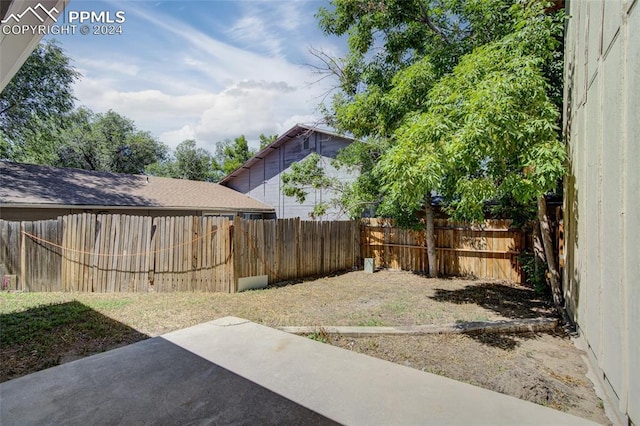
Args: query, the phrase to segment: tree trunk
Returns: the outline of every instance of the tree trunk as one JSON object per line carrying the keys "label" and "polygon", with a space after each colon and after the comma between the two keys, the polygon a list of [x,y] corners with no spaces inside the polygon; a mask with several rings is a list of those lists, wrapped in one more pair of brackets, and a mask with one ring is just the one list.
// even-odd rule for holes
{"label": "tree trunk", "polygon": [[540,268],[545,269],[545,256],[544,251],[541,231],[539,221],[536,221],[533,227],[533,240],[534,262],[534,276],[538,277],[538,271]]}
{"label": "tree trunk", "polygon": [[557,308],[561,310],[563,309],[563,299],[560,278],[556,263],[551,235],[550,227],[546,211],[546,199],[542,196],[538,198],[538,217],[542,239],[543,247],[549,273],[549,278],[552,291],[553,301]]}
{"label": "tree trunk", "polygon": [[435,229],[434,228],[434,214],[431,195],[430,194],[426,196],[425,205],[425,233],[427,249],[428,263],[428,276],[432,278],[437,278],[438,275],[436,257]]}

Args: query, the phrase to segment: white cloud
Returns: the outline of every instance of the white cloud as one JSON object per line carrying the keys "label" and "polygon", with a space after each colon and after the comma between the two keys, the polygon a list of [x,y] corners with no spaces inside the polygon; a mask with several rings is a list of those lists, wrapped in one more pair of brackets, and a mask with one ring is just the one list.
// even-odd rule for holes
{"label": "white cloud", "polygon": [[273,32],[273,27],[268,24],[265,20],[257,16],[253,16],[247,15],[237,20],[233,26],[226,33],[235,41],[239,42],[248,47],[264,49],[271,55],[276,56],[280,56],[282,52],[282,39]]}
{"label": "white cloud", "polygon": [[231,40],[239,44],[244,48],[256,51],[265,51],[275,57],[287,56],[288,50],[298,50],[303,28],[309,25],[314,25],[314,20],[309,8],[309,4],[301,1],[272,1],[270,2],[248,2],[240,3],[243,14],[225,31]]}
{"label": "white cloud", "polygon": [[108,61],[100,59],[88,58],[78,58],[75,62],[81,66],[84,66],[85,73],[90,73],[89,69],[99,69],[104,72],[118,73],[131,76],[136,76],[139,71],[139,67],[134,64],[126,63],[119,61]]}
{"label": "white cloud", "polygon": [[186,125],[181,128],[177,130],[170,131],[160,134],[160,140],[167,144],[174,150],[178,144],[185,140],[190,139],[196,139],[196,133],[194,128],[190,125]]}

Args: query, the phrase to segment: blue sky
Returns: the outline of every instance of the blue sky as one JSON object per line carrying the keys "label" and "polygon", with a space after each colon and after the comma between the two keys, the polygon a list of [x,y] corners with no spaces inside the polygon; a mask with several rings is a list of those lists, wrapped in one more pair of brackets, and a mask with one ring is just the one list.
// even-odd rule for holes
{"label": "blue sky", "polygon": [[308,52],[310,46],[338,55],[346,54],[346,40],[324,36],[318,27],[314,15],[321,5],[328,6],[328,1],[258,0],[235,1],[205,0],[162,1],[142,0],[100,1],[70,0],[65,16],[71,11],[125,11],[126,21],[121,24],[122,35],[54,35],[84,77],[74,86],[79,105],[84,105],[98,113],[111,109],[134,120],[139,129],[149,131],[173,148],[184,139],[195,139],[200,146],[213,150],[216,142],[244,134],[256,145],[259,133],[280,134],[296,123],[312,124],[322,117],[317,108],[323,95],[333,82],[328,80],[315,84],[310,84],[319,78],[305,64],[316,63]]}

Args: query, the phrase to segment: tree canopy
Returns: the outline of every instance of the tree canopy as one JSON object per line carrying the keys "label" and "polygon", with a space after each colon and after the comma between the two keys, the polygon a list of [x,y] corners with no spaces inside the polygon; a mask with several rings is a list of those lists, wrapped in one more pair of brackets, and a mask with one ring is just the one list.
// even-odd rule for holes
{"label": "tree canopy", "polygon": [[[66,126],[56,129],[53,133],[55,142],[48,146],[54,150],[49,154],[52,158],[53,165],[64,167],[72,167],[90,170],[105,171],[133,174],[143,173],[146,166],[164,159],[168,150],[167,146],[155,139],[149,132],[138,130],[131,120],[111,110],[103,114],[96,114],[85,108],[79,108],[68,117]],[[37,144],[41,151],[47,147],[40,138],[35,138],[28,145]],[[28,152],[39,151],[33,149]]]}
{"label": "tree canopy", "polygon": [[265,148],[265,147],[273,142],[278,138],[278,134],[270,135],[266,135],[261,133],[259,136],[259,149],[261,150]]}
{"label": "tree canopy", "polygon": [[[452,72],[440,79],[429,91],[422,106],[404,114],[393,134],[394,143],[377,165],[376,171],[383,182],[383,211],[391,212],[396,208],[417,210],[424,202],[425,194],[435,191],[445,195],[451,215],[456,219],[472,221],[484,219],[484,202],[508,197],[522,204],[534,202],[543,194],[554,189],[564,172],[564,149],[558,138],[559,110],[549,97],[549,84],[543,72],[543,66],[555,50],[555,22],[533,6],[528,9],[513,11],[521,16],[511,33],[494,42],[488,43],[463,56]],[[394,100],[394,89],[408,83],[401,78],[388,94]]]}
{"label": "tree canopy", "polygon": [[[217,142],[214,155],[204,148],[198,147],[196,140],[185,140],[177,146],[175,152],[162,161],[151,165],[146,168],[147,173],[158,176],[195,180],[217,182],[225,176],[238,168],[254,155],[253,151],[249,149],[246,137],[242,135],[236,138]],[[265,142],[274,136],[268,137],[261,135],[261,142]]]}
{"label": "tree canopy", "polygon": [[73,67],[70,59],[55,41],[46,41],[37,46],[0,95],[0,158],[21,162],[125,173],[142,173],[147,165],[164,160],[168,148],[149,133],[137,129],[133,121],[111,110],[103,114],[96,114],[86,108],[74,109],[73,83],[81,76]]}
{"label": "tree canopy", "polygon": [[347,57],[336,61],[344,66],[338,70],[339,89],[327,111],[328,121],[340,131],[353,134],[358,140],[340,155],[338,161],[345,167],[360,167],[360,178],[346,189],[342,203],[349,203],[355,216],[372,203],[383,200],[379,213],[399,218],[415,218],[414,212],[434,190],[445,196],[449,212],[459,219],[476,220],[482,217],[484,202],[488,200],[530,203],[541,192],[554,188],[564,156],[558,137],[558,92],[561,85],[556,72],[558,68],[558,43],[562,32],[561,15],[546,14],[542,0],[529,2],[434,0],[397,1],[393,0],[361,1],[334,0],[332,10],[323,7],[318,14],[320,26],[327,34],[348,35],[350,51]]}
{"label": "tree canopy", "polygon": [[[349,54],[336,62],[341,64],[338,71],[341,91],[333,103],[349,102],[359,93],[373,94],[378,91],[386,92],[397,72],[426,57],[430,58],[430,65],[437,78],[451,71],[461,56],[478,46],[494,40],[506,34],[512,21],[510,7],[513,1],[461,0],[371,0],[364,1],[333,0],[332,9],[322,7],[317,14],[320,28],[328,35],[348,36]],[[336,116],[336,129],[356,132],[353,126],[342,127],[339,112]]]}
{"label": "tree canopy", "polygon": [[[69,113],[73,110],[75,99],[73,95],[72,84],[81,76],[73,67],[69,58],[55,41],[46,41],[38,45],[27,59],[21,68],[3,90],[0,94],[0,158],[10,158],[15,151],[20,152],[27,133],[32,132],[43,132],[52,125],[61,126]],[[42,129],[37,129],[36,125],[43,125]]]}
{"label": "tree canopy", "polygon": [[221,171],[226,175],[236,170],[241,166],[255,154],[248,146],[248,142],[245,136],[242,135],[231,140],[225,140],[216,144],[216,152],[215,157]]}

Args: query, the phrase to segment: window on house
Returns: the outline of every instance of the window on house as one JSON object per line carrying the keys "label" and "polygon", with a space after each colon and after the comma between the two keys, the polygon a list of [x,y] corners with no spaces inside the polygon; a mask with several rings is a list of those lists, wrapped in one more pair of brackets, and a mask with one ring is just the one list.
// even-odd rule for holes
{"label": "window on house", "polygon": [[309,138],[307,137],[306,136],[303,140],[303,149],[307,150],[308,148],[309,150]]}
{"label": "window on house", "polygon": [[245,219],[254,220],[259,220],[263,218],[263,215],[260,213],[245,213],[241,216]]}
{"label": "window on house", "polygon": [[225,217],[230,220],[233,221],[235,217],[235,214],[231,213],[227,213],[209,212],[205,212],[207,211],[203,212],[203,216],[204,216]]}

